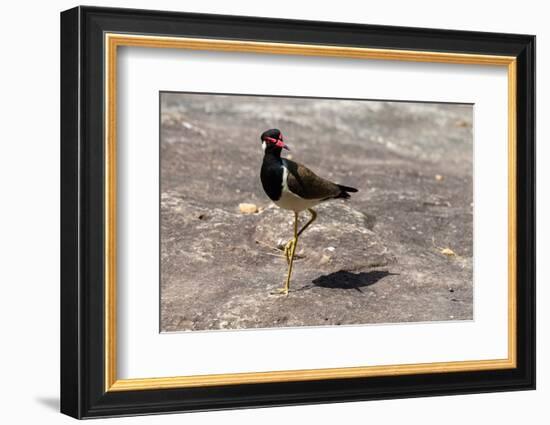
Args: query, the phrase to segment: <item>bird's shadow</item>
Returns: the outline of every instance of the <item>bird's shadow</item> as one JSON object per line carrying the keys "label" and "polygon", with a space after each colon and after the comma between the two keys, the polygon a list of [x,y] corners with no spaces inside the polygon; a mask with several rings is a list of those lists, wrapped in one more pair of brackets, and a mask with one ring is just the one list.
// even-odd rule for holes
{"label": "bird's shadow", "polygon": [[356,273],[342,270],[321,276],[315,279],[310,284],[298,289],[301,290],[308,290],[314,287],[319,287],[335,289],[343,289],[347,290],[352,289],[362,293],[361,289],[372,285],[376,283],[380,280],[390,275],[397,275],[397,273],[392,273],[386,270],[377,270],[373,271]]}

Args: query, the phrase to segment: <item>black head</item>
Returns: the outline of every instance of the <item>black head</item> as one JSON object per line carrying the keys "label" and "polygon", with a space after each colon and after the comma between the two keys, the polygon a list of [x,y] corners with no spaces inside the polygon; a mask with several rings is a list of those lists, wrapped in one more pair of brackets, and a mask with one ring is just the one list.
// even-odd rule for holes
{"label": "black head", "polygon": [[262,145],[265,151],[275,151],[280,153],[281,149],[289,150],[288,146],[283,142],[283,136],[279,129],[270,129],[262,133],[261,137]]}

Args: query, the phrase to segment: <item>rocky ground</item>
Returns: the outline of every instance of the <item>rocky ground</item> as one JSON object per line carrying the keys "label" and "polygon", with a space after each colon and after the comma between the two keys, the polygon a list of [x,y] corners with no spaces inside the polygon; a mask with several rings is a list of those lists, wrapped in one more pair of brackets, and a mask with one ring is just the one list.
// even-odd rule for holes
{"label": "rocky ground", "polygon": [[[161,331],[172,331],[434,321],[473,319],[472,257],[472,107],[459,105],[195,95],[166,93],[161,94]],[[325,178],[360,189],[349,201],[332,201],[318,207],[318,220],[300,237],[289,296],[274,296],[269,293],[282,286],[287,266],[279,247],[291,237],[293,214],[273,206],[262,190],[259,174],[263,154],[259,137],[263,130],[278,127],[285,136],[292,158],[305,164]],[[247,215],[240,211],[240,203],[254,203],[259,210]]]}

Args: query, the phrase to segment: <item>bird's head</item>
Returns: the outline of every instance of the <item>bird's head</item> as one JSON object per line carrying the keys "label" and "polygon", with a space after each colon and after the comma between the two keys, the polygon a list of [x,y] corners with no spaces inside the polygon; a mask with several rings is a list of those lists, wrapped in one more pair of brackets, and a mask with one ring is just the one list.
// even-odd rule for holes
{"label": "bird's head", "polygon": [[262,145],[264,151],[271,150],[279,150],[284,149],[289,150],[288,146],[283,142],[283,136],[279,129],[270,129],[262,133],[261,137]]}

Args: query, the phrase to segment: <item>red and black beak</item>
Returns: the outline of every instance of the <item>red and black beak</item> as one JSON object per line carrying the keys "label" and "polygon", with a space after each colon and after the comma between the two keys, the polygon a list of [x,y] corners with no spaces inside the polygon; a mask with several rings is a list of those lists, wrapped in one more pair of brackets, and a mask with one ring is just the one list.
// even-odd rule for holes
{"label": "red and black beak", "polygon": [[283,141],[282,135],[277,139],[269,137],[265,137],[264,141],[265,140],[267,142],[274,143],[276,147],[279,147],[288,150],[290,150],[286,144]]}
{"label": "red and black beak", "polygon": [[283,142],[282,138],[278,140],[277,141],[275,144],[277,147],[280,147],[287,150],[290,150],[288,146]]}

